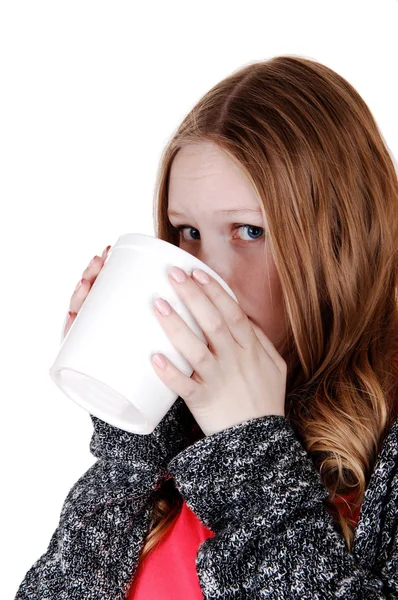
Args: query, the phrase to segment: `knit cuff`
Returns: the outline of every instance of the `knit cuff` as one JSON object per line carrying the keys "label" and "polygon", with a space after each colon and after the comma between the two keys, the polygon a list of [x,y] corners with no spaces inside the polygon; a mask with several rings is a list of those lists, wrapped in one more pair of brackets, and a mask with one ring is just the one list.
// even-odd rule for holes
{"label": "knit cuff", "polygon": [[128,432],[109,424],[95,416],[90,414],[94,429],[90,444],[90,452],[98,458],[120,462],[141,462],[161,468],[166,468],[169,461],[177,454],[182,451],[198,437],[198,425],[183,399],[179,396],[167,413],[151,434],[140,434]]}
{"label": "knit cuff", "polygon": [[272,415],[252,419],[205,437],[181,452],[170,461],[168,468],[174,477],[176,485],[190,508],[207,527],[216,533],[229,526],[241,523],[249,513],[258,511],[263,517],[263,522],[275,527],[279,521],[283,521],[287,511],[297,508],[305,509],[328,497],[328,492],[321,482],[319,474],[309,456],[295,434],[287,418],[282,416]]}

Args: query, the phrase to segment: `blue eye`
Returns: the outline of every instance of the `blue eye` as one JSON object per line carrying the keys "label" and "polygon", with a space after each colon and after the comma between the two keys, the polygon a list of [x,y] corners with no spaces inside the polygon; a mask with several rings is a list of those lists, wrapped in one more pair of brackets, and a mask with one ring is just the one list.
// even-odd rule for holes
{"label": "blue eye", "polygon": [[[233,226],[233,230],[246,229],[249,236],[254,236],[247,240],[240,240],[243,241],[253,242],[257,241],[263,237],[265,232],[264,228],[247,224],[241,225],[243,224],[236,224]],[[182,225],[177,227],[172,228],[179,232],[188,229],[197,232],[197,234],[193,234],[198,236],[198,230],[188,225]],[[192,239],[186,239],[182,238],[186,241],[196,241]]]}
{"label": "blue eye", "polygon": [[[262,238],[264,235],[264,228],[258,227],[260,226],[246,225],[238,225],[233,227],[235,228],[233,229],[246,229],[249,236],[253,235],[254,237],[255,238],[250,238],[249,242],[250,241],[255,241]],[[249,240],[241,240],[243,241],[247,241]]]}

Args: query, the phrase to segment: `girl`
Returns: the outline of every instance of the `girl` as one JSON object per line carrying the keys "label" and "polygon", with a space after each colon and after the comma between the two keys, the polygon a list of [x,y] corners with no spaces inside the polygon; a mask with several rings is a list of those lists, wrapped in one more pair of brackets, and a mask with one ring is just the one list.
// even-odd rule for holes
{"label": "girl", "polygon": [[[398,452],[397,387],[398,327],[397,290],[398,184],[392,158],[365,101],[343,77],[316,61],[294,56],[281,56],[244,66],[213,87],[190,111],[163,152],[157,182],[156,235],[198,257],[216,271],[236,293],[239,307],[212,278],[207,282],[172,268],[181,281],[170,280],[198,321],[210,345],[203,344],[164,301],[154,313],[167,334],[191,364],[195,372],[189,379],[164,357],[165,369],[153,362],[157,374],[180,397],[149,436],[126,433],[91,415],[94,430],[89,449],[98,460],[71,489],[61,510],[60,521],[46,551],[29,570],[19,588],[15,600],[108,600],[164,598],[199,599],[398,599]],[[103,264],[108,248],[83,273],[82,285],[72,296],[66,335]]]}

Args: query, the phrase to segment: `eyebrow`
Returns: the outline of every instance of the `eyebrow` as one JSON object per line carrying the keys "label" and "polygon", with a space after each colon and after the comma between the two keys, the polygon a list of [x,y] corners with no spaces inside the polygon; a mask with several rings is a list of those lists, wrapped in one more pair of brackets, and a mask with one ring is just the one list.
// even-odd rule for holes
{"label": "eyebrow", "polygon": [[[215,211],[217,215],[218,214],[227,214],[232,215],[232,214],[236,215],[248,213],[261,215],[262,217],[262,211],[258,208],[254,209],[250,208],[243,208],[239,209],[224,209]],[[182,216],[185,214],[178,211],[169,211],[167,216]]]}

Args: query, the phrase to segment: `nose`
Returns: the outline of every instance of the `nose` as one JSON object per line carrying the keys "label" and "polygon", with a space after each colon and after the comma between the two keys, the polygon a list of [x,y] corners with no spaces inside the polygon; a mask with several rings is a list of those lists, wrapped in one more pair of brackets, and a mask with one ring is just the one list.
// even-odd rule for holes
{"label": "nose", "polygon": [[196,257],[203,262],[220,276],[227,284],[233,290],[233,267],[230,261],[226,255],[222,254],[219,250],[214,252],[208,251],[202,246]]}

